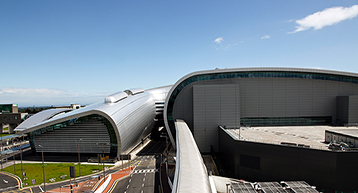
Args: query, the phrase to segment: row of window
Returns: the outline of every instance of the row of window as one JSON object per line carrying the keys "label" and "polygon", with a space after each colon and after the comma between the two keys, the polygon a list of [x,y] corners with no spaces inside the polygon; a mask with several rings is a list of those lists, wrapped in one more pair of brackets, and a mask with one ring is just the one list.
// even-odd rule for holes
{"label": "row of window", "polygon": [[100,115],[97,115],[93,114],[95,115],[84,116],[86,117],[81,117],[77,119],[73,119],[57,124],[53,125],[43,128],[30,132],[29,139],[31,145],[34,149],[34,144],[33,139],[35,135],[40,135],[50,131],[56,130],[62,128],[67,127],[74,124],[87,121],[91,119],[95,119],[102,122],[104,124],[105,124],[108,130],[110,138],[111,149],[110,151],[113,156],[116,156],[117,150],[118,150],[117,139],[115,132],[112,125],[111,124],[106,118]]}
{"label": "row of window", "polygon": [[[339,75],[327,74],[314,73],[302,72],[272,72],[268,71],[268,72],[261,71],[259,72],[232,72],[212,74],[207,74],[190,77],[177,86],[171,95],[168,102],[167,113],[167,118],[173,137],[175,137],[175,130],[174,126],[173,113],[173,106],[176,98],[181,91],[183,89],[190,84],[198,81],[215,80],[226,79],[249,78],[294,78],[309,79],[322,80],[343,82],[352,83],[358,84],[358,77],[352,77]],[[312,123],[313,124],[320,124],[320,122]],[[295,121],[292,122],[295,123]],[[291,121],[286,121],[289,122]],[[286,122],[282,123],[283,124]]]}
{"label": "row of window", "polygon": [[325,116],[321,117],[273,117],[245,118],[241,118],[240,121],[242,126],[273,126],[294,125],[327,125],[332,123],[332,117],[330,116]]}

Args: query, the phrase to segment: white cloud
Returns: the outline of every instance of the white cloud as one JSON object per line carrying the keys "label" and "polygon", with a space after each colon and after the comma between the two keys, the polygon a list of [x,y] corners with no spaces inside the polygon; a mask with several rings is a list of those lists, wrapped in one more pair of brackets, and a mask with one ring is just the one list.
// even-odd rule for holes
{"label": "white cloud", "polygon": [[269,39],[271,37],[268,35],[264,35],[266,36],[261,37],[261,39]]}
{"label": "white cloud", "polygon": [[218,37],[220,38],[217,38],[213,41],[218,44],[219,44],[223,41],[224,41],[222,37]]}
{"label": "white cloud", "polygon": [[295,21],[298,25],[297,27],[296,25],[296,30],[289,33],[294,33],[307,30],[313,27],[315,31],[316,30],[320,29],[326,26],[330,26],[338,23],[345,20],[350,19],[351,19],[358,16],[358,5],[354,5],[351,7],[336,7],[328,8],[310,15],[302,19],[298,20]]}
{"label": "white cloud", "polygon": [[20,94],[22,95],[29,96],[42,94],[40,95],[54,95],[63,94],[66,92],[62,90],[53,89],[39,88],[0,88],[0,94],[4,94],[13,95],[11,94],[20,95]]}
{"label": "white cloud", "polygon": [[21,107],[31,106],[35,105],[36,106],[62,105],[68,105],[72,103],[89,104],[103,100],[106,95],[102,93],[93,93],[89,94],[77,93],[71,93],[67,91],[57,89],[37,88],[16,88],[3,87],[0,88],[1,102],[4,103],[13,103],[17,104]]}

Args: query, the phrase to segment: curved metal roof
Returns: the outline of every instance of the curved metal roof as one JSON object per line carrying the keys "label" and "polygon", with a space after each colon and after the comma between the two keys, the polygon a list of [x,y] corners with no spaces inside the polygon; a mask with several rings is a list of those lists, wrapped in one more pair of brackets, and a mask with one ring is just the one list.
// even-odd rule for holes
{"label": "curved metal roof", "polygon": [[41,123],[53,117],[62,113],[64,113],[74,110],[72,109],[49,109],[40,112],[33,115],[28,119],[16,127],[14,131],[23,131],[33,126]]}
{"label": "curved metal roof", "polygon": [[172,144],[175,145],[174,136],[172,136],[170,126],[168,122],[168,106],[174,91],[176,91],[179,85],[192,77],[203,75],[218,74],[244,72],[281,72],[298,73],[317,74],[347,77],[358,79],[358,75],[357,73],[353,73],[340,71],[328,70],[318,69],[296,68],[271,67],[260,67],[258,68],[239,68],[223,69],[219,69],[200,71],[193,72],[188,74],[184,76],[175,83],[170,90],[168,94],[165,102],[164,111],[164,123],[170,137]]}
{"label": "curved metal roof", "polygon": [[[118,97],[108,103],[106,100],[78,109],[73,110],[71,109],[49,109],[36,114],[25,121],[18,127],[14,130],[20,134],[29,133],[44,128],[65,122],[74,119],[96,114],[105,117],[111,124],[115,133],[118,149],[125,153],[131,149],[133,144],[140,140],[140,136],[145,135],[150,131],[152,125],[154,125],[154,121],[156,114],[156,102],[163,103],[171,86],[164,86],[166,87],[161,87],[150,89],[146,91],[142,89],[131,89],[129,95],[125,92],[120,92],[120,95],[124,93],[127,97],[117,100]],[[112,96],[119,93],[116,93],[108,96]],[[140,122],[137,118],[141,118]]]}

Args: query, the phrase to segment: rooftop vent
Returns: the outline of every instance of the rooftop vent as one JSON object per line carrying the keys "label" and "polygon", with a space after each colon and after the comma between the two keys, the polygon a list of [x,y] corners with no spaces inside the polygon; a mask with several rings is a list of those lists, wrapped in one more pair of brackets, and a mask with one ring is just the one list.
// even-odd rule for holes
{"label": "rooftop vent", "polygon": [[105,103],[115,103],[123,99],[127,98],[128,94],[125,92],[121,92],[123,91],[119,92],[113,94],[106,97],[105,98]]}
{"label": "rooftop vent", "polygon": [[134,89],[130,89],[123,91],[125,92],[129,95],[135,95],[141,93],[142,93],[146,90],[139,88],[132,88]]}

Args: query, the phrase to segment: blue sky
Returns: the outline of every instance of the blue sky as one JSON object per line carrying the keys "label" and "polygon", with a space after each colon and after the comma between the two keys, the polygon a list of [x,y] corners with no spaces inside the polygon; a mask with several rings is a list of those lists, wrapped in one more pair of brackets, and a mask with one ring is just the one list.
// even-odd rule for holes
{"label": "blue sky", "polygon": [[69,1],[24,1],[2,0],[0,4],[0,64],[2,80],[0,84],[0,103],[16,103],[21,107],[51,105],[67,105],[73,103],[88,104],[103,100],[106,95],[130,88],[151,88],[173,84],[183,76],[194,71],[222,68],[261,67],[285,67],[318,68],[358,73],[358,1],[307,1],[262,1],[150,1],[95,1],[89,0]]}

